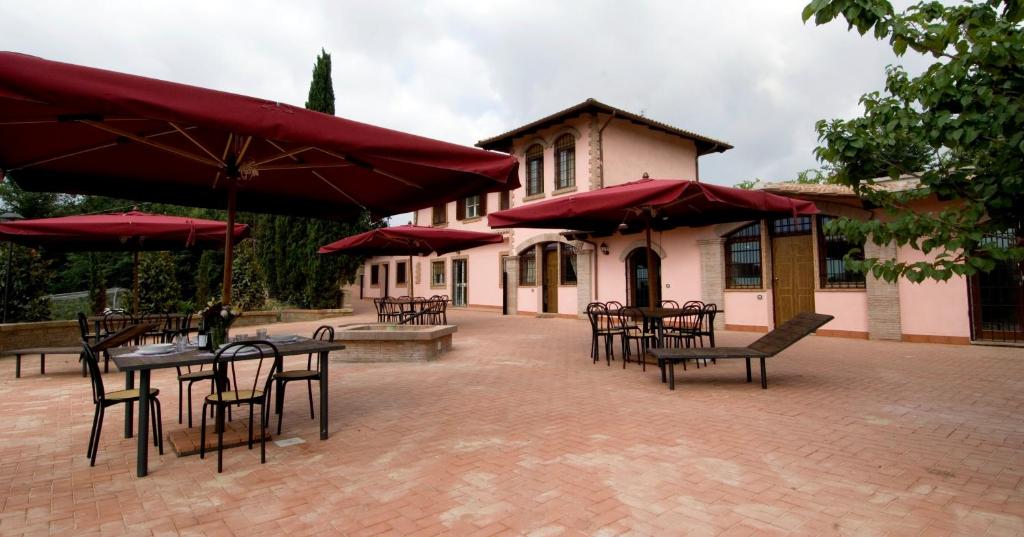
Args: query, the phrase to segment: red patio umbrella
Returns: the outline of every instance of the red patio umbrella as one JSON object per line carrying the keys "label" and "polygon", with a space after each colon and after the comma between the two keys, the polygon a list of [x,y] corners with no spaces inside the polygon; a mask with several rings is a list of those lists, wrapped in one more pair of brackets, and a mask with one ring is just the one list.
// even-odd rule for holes
{"label": "red patio umbrella", "polygon": [[[608,232],[645,229],[648,267],[653,265],[650,233],[652,229],[669,229],[681,226],[697,227],[725,222],[751,220],[772,217],[816,214],[818,210],[812,202],[794,199],[757,190],[740,189],[686,180],[646,179],[535,203],[489,214],[488,221],[491,228],[507,228],[514,227],[572,229],[600,232]],[[649,305],[654,306],[656,283],[653,279],[648,283]]]}
{"label": "red patio umbrella", "polygon": [[[138,252],[143,251],[179,250],[188,248],[213,249],[225,247],[226,229],[224,222],[213,220],[145,213],[134,211],[112,214],[79,215],[51,218],[24,220],[0,223],[0,240],[35,248],[42,247],[70,251],[133,251],[133,307],[138,310],[139,291],[138,270]],[[249,236],[249,227],[244,224],[234,224],[233,243]]]}
{"label": "red patio umbrella", "polygon": [[[237,210],[349,220],[367,209],[379,216],[405,212],[485,192],[509,190],[519,186],[515,157],[451,144],[352,121],[280,103],[154,79],[51,61],[12,52],[0,52],[0,170],[26,190],[105,195],[123,198],[227,209],[229,227]],[[224,302],[230,302],[231,247],[225,251]]]}
{"label": "red patio umbrella", "polygon": [[[351,236],[323,246],[319,250],[320,254],[346,253],[360,255],[408,255],[410,259],[414,255],[443,254],[490,244],[497,244],[503,242],[504,238],[501,234],[478,232],[410,225],[405,225],[377,229]],[[412,287],[410,282],[410,296]]]}

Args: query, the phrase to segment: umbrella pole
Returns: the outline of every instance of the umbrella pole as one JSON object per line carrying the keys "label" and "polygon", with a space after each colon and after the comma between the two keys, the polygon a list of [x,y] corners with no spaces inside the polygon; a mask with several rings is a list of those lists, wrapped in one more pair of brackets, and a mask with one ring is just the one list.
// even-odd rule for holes
{"label": "umbrella pole", "polygon": [[653,263],[653,254],[651,242],[651,224],[648,220],[645,231],[647,267],[648,285],[648,307],[652,308],[656,306],[656,290],[655,286],[657,283]]}
{"label": "umbrella pole", "polygon": [[233,254],[233,232],[235,223],[237,194],[236,189],[236,181],[233,177],[228,179],[228,203],[227,232],[225,236],[224,259],[223,285],[222,294],[222,304],[227,305],[231,304],[232,276]]}
{"label": "umbrella pole", "polygon": [[407,279],[409,294],[407,295],[411,298],[415,296],[414,292],[413,273],[413,259],[412,255],[408,255],[408,262],[406,278]]}
{"label": "umbrella pole", "polygon": [[133,250],[133,301],[132,305],[133,309],[133,314],[138,315],[140,312],[140,294],[139,271],[139,257],[140,255],[138,250]]}

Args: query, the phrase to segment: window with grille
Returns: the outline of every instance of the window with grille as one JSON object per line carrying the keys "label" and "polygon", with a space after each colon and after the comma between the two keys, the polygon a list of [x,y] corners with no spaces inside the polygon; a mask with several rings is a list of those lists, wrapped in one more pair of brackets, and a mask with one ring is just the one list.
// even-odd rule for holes
{"label": "window with grille", "polygon": [[729,235],[725,243],[726,287],[730,289],[762,288],[761,232],[759,223],[753,223],[738,230]]}
{"label": "window with grille", "polygon": [[563,189],[575,186],[575,138],[570,134],[564,134],[556,140],[554,149],[555,157],[556,179],[556,189]]}
{"label": "window with grille", "polygon": [[865,273],[848,270],[844,256],[856,247],[859,251],[851,256],[854,260],[864,260],[863,252],[864,244],[858,244],[848,241],[844,235],[832,235],[826,234],[825,225],[836,217],[821,215],[819,219],[818,233],[819,247],[819,269],[821,284],[821,288],[866,288]]}
{"label": "window with grille", "polygon": [[405,261],[397,261],[395,266],[396,284],[406,284],[407,262]]}
{"label": "window with grille", "polygon": [[447,208],[446,204],[439,204],[441,205],[434,206],[432,210],[432,225],[438,225],[445,224],[447,221]]}
{"label": "window with grille", "polygon": [[577,285],[577,263],[576,248],[572,245],[560,243],[560,285]]}
{"label": "window with grille", "polygon": [[793,217],[781,218],[771,221],[770,233],[774,237],[793,235],[811,234],[811,217],[807,216]]}
{"label": "window with grille", "polygon": [[379,265],[373,264],[370,268],[370,286],[379,286]]}
{"label": "window with grille", "polygon": [[526,192],[527,196],[539,194],[543,192],[543,148],[539,144],[535,144],[528,149],[526,153]]}
{"label": "window with grille", "polygon": [[445,287],[445,263],[442,259],[441,261],[433,261],[431,264],[431,287]]}
{"label": "window with grille", "polygon": [[523,286],[531,286],[536,285],[536,256],[535,249],[531,247],[520,255],[519,270],[520,270],[519,279],[519,284]]}

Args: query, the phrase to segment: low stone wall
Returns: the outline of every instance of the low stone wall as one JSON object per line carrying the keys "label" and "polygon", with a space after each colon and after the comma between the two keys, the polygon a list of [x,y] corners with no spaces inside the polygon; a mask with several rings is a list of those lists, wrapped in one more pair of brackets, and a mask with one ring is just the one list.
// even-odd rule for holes
{"label": "low stone wall", "polygon": [[81,337],[76,321],[52,321],[25,323],[18,323],[0,324],[0,351],[12,349],[35,347],[76,346],[81,345]]}
{"label": "low stone wall", "polygon": [[[76,346],[80,344],[80,333],[75,320],[23,323],[0,324],[0,351],[22,348],[60,346]],[[281,322],[297,322],[351,315],[352,309],[332,309],[310,310],[290,309],[286,310],[245,312],[234,324],[233,328],[270,324]]]}
{"label": "low stone wall", "polygon": [[331,360],[335,362],[420,362],[438,359],[440,355],[451,349],[452,335],[458,328],[454,325],[426,326],[407,326],[360,324],[342,328],[336,332],[335,341],[342,342],[347,346],[345,350],[331,352]]}

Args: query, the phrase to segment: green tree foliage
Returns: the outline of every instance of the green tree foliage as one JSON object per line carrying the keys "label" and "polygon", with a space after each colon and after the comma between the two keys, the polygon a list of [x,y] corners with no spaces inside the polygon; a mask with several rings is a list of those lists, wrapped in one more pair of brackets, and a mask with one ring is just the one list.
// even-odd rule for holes
{"label": "green tree foliage", "polygon": [[[862,267],[891,282],[901,276],[917,283],[927,278],[941,280],[993,269],[1000,262],[1020,262],[1024,257],[1024,99],[1024,33],[1021,4],[1011,0],[988,0],[947,6],[937,2],[920,2],[898,14],[886,0],[814,0],[805,7],[802,18],[822,25],[841,17],[862,35],[872,30],[876,39],[886,39],[897,56],[909,50],[937,59],[926,71],[913,77],[900,66],[889,66],[884,90],[862,95],[863,116],[848,120],[819,121],[816,126],[821,144],[816,151],[818,159],[833,169],[836,182],[851,186],[858,194],[887,211],[889,219],[863,222],[840,219],[833,228],[856,242],[869,238],[878,244],[908,245],[934,257],[929,261],[911,263],[872,259],[865,260]],[[875,187],[878,176],[918,178],[921,187],[909,191],[891,192]],[[910,203],[933,196],[949,202],[945,208],[934,212],[906,211]],[[1016,231],[1018,242],[1005,247],[987,237],[1009,230]]]}
{"label": "green tree foliage", "polygon": [[180,286],[176,276],[174,258],[169,252],[145,252],[140,255],[139,277],[140,291],[140,311],[146,313],[155,313],[174,312],[178,310],[181,293]]}
{"label": "green tree foliage", "polygon": [[252,239],[247,239],[235,245],[232,280],[232,301],[234,306],[243,311],[250,310],[257,310],[263,308],[267,299],[267,290],[264,273],[258,259],[255,243]]}
{"label": "green tree foliage", "polygon": [[[0,298],[7,290],[7,322],[28,322],[48,320],[50,312],[50,306],[46,288],[46,284],[51,277],[47,261],[35,250],[7,243],[1,250],[3,254],[0,264]],[[7,257],[10,252],[11,258],[10,290],[4,289],[8,281],[7,274]]]}
{"label": "green tree foliage", "polygon": [[199,307],[203,307],[212,300],[220,297],[223,271],[223,253],[218,251],[204,251],[201,255],[195,275],[195,290],[194,301]]}

